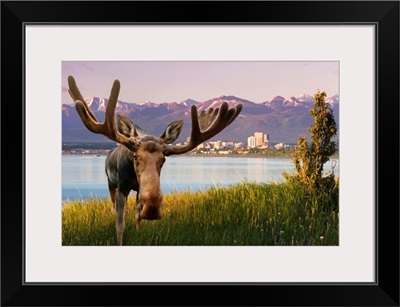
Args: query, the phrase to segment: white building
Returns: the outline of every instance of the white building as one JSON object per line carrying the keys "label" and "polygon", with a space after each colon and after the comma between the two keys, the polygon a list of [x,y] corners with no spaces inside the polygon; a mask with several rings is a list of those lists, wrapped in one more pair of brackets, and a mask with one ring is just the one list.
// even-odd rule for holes
{"label": "white building", "polygon": [[208,143],[212,145],[214,149],[220,149],[222,146],[221,147],[222,141],[218,140],[219,141],[212,141]]}
{"label": "white building", "polygon": [[256,140],[256,146],[262,146],[263,144],[263,139],[264,133],[262,132],[256,132],[255,131],[254,136]]}
{"label": "white building", "polygon": [[247,141],[248,147],[254,148],[255,146],[256,148],[256,140],[255,136],[251,136],[249,137],[248,137]]}
{"label": "white building", "polygon": [[269,138],[269,134],[268,134],[261,132],[256,132],[253,134],[255,135],[248,138],[248,147],[269,147],[269,142],[270,144]]}
{"label": "white building", "polygon": [[270,137],[269,139],[269,134],[264,134],[264,138],[263,143],[265,144],[262,144],[266,147],[269,147]]}

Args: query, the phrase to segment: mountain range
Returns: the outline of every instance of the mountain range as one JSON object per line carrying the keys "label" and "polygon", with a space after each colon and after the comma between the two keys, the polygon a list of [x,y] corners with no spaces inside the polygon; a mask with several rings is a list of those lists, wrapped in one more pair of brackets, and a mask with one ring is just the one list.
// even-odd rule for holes
{"label": "mountain range", "polygon": [[[154,103],[147,101],[139,103],[133,103],[118,101],[116,108],[116,114],[121,114],[127,116],[143,129],[156,136],[161,136],[168,124],[181,118],[185,122],[177,142],[185,141],[190,134],[191,124],[190,109],[192,105],[196,105],[199,112],[206,109],[219,107],[225,100],[231,106],[243,103],[243,109],[235,121],[211,140],[216,140],[240,142],[247,144],[247,138],[257,132],[269,133],[271,144],[279,143],[296,144],[299,135],[305,135],[309,137],[308,129],[314,119],[309,113],[314,103],[312,95],[302,94],[298,96],[286,98],[281,96],[275,96],[270,100],[260,103],[255,103],[251,101],[233,96],[222,96],[201,102],[190,99],[179,102]],[[78,115],[73,104],[62,104],[62,142],[103,142],[109,140],[104,136],[92,133],[85,128]],[[84,100],[101,123],[103,121],[108,99],[97,97],[89,97]],[[339,97],[337,94],[326,98],[325,102],[332,107],[335,120],[339,131]]]}

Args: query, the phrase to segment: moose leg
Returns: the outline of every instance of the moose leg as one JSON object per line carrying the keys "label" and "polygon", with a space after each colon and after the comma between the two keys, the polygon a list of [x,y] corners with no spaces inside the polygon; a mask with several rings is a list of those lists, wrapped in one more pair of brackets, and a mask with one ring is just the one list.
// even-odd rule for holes
{"label": "moose leg", "polygon": [[108,184],[110,196],[112,203],[112,212],[115,213],[117,209],[116,206],[116,188],[112,186],[110,182],[108,182]]}
{"label": "moose leg", "polygon": [[123,239],[123,235],[125,228],[125,209],[126,207],[127,195],[126,195],[118,189],[117,188],[116,195],[117,215],[116,229],[117,235],[117,244],[121,246],[122,244]]}
{"label": "moose leg", "polygon": [[139,198],[139,191],[137,191],[136,200],[136,210],[135,219],[136,229],[138,230],[140,229],[141,219],[140,214],[141,210],[141,206]]}

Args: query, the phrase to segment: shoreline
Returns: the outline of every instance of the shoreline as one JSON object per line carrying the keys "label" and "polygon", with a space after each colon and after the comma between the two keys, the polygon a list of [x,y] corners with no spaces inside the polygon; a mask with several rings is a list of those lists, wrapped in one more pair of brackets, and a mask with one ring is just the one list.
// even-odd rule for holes
{"label": "shoreline", "polygon": [[[273,155],[253,154],[182,154],[178,155],[174,155],[170,157],[177,157],[175,156],[194,157],[216,157],[216,158],[220,157],[241,158],[245,157],[248,158],[292,158],[292,155]],[[62,153],[63,156],[94,156],[92,157],[106,156],[109,154],[107,153]],[[339,155],[334,155],[329,158],[333,159],[339,159]]]}

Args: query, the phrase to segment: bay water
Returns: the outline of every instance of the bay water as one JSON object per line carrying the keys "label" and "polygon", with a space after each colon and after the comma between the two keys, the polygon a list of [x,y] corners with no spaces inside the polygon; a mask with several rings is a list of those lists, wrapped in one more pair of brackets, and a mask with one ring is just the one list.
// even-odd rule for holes
{"label": "bay water", "polygon": [[[284,180],[282,172],[293,173],[294,167],[291,157],[278,157],[212,156],[169,156],[162,169],[160,180],[163,194],[182,191],[195,191],[204,190],[211,187],[225,186],[245,182],[280,182]],[[105,163],[106,155],[95,156],[91,155],[62,155],[62,201],[80,199],[87,199],[91,197],[109,197],[107,178],[105,172]],[[337,177],[339,173],[339,159],[332,159],[324,165],[324,174],[333,171]]]}

